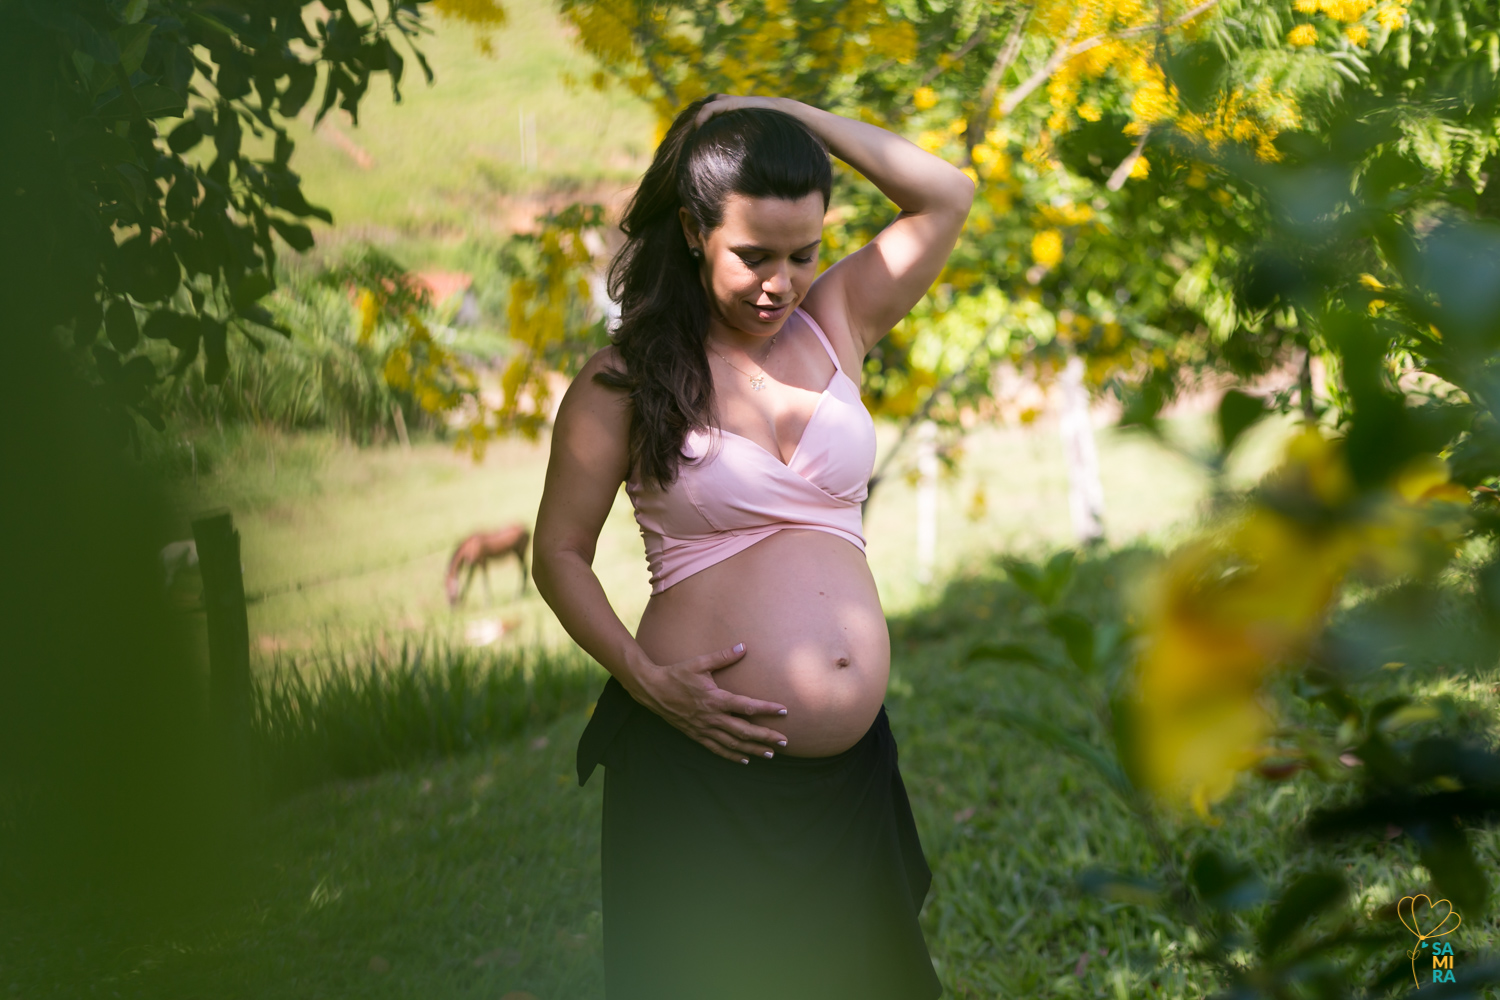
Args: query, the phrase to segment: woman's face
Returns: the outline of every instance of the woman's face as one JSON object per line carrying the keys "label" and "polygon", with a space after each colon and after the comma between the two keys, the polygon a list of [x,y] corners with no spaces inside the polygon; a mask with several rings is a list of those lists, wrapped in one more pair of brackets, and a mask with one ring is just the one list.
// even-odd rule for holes
{"label": "woman's face", "polygon": [[822,194],[815,190],[797,200],[731,194],[725,202],[722,224],[705,236],[694,228],[685,208],[681,212],[688,243],[704,251],[700,269],[717,319],[732,329],[760,337],[775,334],[804,297],[816,276],[824,213]]}

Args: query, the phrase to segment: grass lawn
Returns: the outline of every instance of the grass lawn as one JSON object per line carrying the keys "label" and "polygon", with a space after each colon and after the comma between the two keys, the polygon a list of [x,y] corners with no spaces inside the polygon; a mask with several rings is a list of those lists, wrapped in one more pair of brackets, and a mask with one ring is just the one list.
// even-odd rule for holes
{"label": "grass lawn", "polygon": [[[74,996],[215,998],[489,998],[579,1000],[602,997],[598,867],[599,777],[580,790],[572,773],[574,745],[587,717],[576,711],[515,741],[466,756],[316,789],[276,806],[251,825],[241,888],[181,914],[178,926],[143,939],[61,937],[19,921],[0,934],[0,979],[18,996],[68,995],[60,984],[81,981]],[[925,602],[891,618],[895,675],[888,706],[934,881],[923,914],[925,932],[949,997],[1199,998],[1213,987],[1178,964],[1194,941],[1186,929],[1142,906],[1094,899],[1075,888],[1074,875],[1088,865],[1149,876],[1158,870],[1144,835],[1094,772],[985,717],[988,707],[1004,705],[1087,733],[1087,712],[1071,679],[1033,670],[963,662],[963,654],[979,639],[1040,641],[1039,613],[1030,601],[992,568],[956,578]],[[1214,842],[1279,880],[1277,838],[1331,791],[1304,776],[1281,783],[1247,782],[1217,809],[1226,822]],[[1335,855],[1368,910],[1427,887],[1409,837],[1383,843],[1372,837]],[[1494,728],[1493,671],[1453,675],[1442,663],[1415,663],[1378,681],[1386,690],[1450,698],[1473,725]],[[1141,552],[1127,550],[1086,565],[1066,604],[1085,613],[1113,604],[1127,590]],[[1459,966],[1496,945],[1497,923],[1469,921],[1455,938]],[[1492,832],[1474,836],[1482,867],[1494,872],[1500,849]],[[1175,832],[1191,843],[1206,831],[1191,823]]]}

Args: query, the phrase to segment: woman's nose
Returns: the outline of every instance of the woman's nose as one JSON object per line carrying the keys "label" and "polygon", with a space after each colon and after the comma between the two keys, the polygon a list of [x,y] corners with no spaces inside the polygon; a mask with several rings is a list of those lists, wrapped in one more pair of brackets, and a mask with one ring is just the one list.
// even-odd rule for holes
{"label": "woman's nose", "polygon": [[763,289],[768,295],[777,296],[782,295],[789,291],[792,286],[789,271],[784,267],[778,269],[763,282]]}

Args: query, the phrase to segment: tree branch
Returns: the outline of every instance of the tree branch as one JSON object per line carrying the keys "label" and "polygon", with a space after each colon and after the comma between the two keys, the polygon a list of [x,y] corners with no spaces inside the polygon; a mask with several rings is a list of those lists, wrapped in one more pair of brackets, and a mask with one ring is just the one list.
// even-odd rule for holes
{"label": "tree branch", "polygon": [[926,86],[948,69],[961,60],[982,42],[989,29],[988,13],[981,17],[975,29],[960,47],[950,58],[947,66],[936,65],[926,73],[920,81],[919,86]]}
{"label": "tree branch", "polygon": [[1081,7],[1080,16],[1076,17],[1056,49],[1043,66],[1029,77],[1015,90],[1007,93],[999,108],[1000,117],[1007,116],[1027,97],[1049,79],[1061,65],[1074,55],[1072,41],[1078,30],[1081,18]]}
{"label": "tree branch", "polygon": [[975,112],[966,131],[966,161],[972,166],[972,151],[987,131],[991,108],[1001,80],[1019,55],[1032,8],[1028,7],[1018,14],[985,79]]}
{"label": "tree branch", "polygon": [[1106,33],[1089,38],[1075,44],[1069,44],[1077,29],[1077,21],[1057,49],[1042,67],[1015,90],[1007,95],[999,111],[1002,117],[1011,113],[1023,100],[1044,83],[1065,62],[1110,40],[1127,38],[1155,32],[1159,36],[1166,31],[1183,25],[1215,6],[1220,0],[1204,0],[1171,21],[1160,20],[1155,24]]}
{"label": "tree branch", "polygon": [[1148,125],[1143,131],[1137,144],[1112,173],[1106,184],[1107,189],[1111,191],[1118,191],[1129,177],[1136,163],[1140,159],[1151,130]]}

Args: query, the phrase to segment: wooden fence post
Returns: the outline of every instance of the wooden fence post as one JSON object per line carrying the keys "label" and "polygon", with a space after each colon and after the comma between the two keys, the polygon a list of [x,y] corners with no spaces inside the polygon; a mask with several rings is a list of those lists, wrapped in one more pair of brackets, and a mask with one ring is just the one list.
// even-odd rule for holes
{"label": "wooden fence post", "polygon": [[219,509],[200,514],[192,523],[204,593],[210,665],[209,690],[210,711],[217,744],[230,780],[238,786],[229,791],[245,792],[250,776],[250,731],[251,697],[248,624],[240,554],[240,541],[229,510]]}

